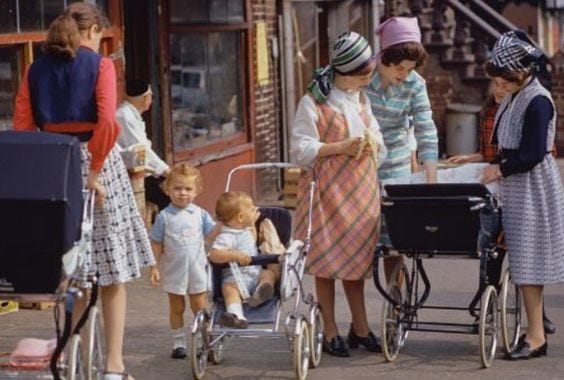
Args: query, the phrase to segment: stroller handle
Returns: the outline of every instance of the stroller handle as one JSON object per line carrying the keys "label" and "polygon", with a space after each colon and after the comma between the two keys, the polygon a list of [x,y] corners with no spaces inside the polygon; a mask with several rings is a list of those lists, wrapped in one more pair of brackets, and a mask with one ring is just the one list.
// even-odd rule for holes
{"label": "stroller handle", "polygon": [[299,168],[299,166],[290,163],[278,162],[267,162],[263,163],[245,164],[236,167],[231,170],[228,174],[227,181],[225,189],[226,192],[230,190],[231,178],[234,173],[240,170],[253,170],[273,168],[283,169],[288,168]]}
{"label": "stroller handle", "polygon": [[[260,254],[262,255],[253,256],[249,265],[249,266],[258,265],[263,266],[263,265],[280,263],[279,262],[281,255],[277,254]],[[222,268],[227,268],[229,267],[229,263],[212,263],[213,267]]]}

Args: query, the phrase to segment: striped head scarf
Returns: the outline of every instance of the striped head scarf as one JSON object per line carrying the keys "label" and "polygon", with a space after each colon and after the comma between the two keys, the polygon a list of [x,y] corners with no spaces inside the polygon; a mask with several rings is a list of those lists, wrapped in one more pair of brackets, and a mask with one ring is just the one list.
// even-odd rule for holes
{"label": "striped head scarf", "polygon": [[533,46],[519,38],[515,31],[511,31],[502,34],[496,42],[492,50],[490,60],[495,66],[515,72],[524,71],[529,72],[532,65],[540,54],[541,52]]}
{"label": "striped head scarf", "polygon": [[332,88],[332,84],[335,73],[346,76],[353,75],[361,71],[365,68],[372,62],[374,58],[371,47],[365,38],[354,32],[353,31],[342,33],[331,46],[330,59],[330,64],[315,70],[313,79],[308,88],[317,103],[321,104],[325,103]]}

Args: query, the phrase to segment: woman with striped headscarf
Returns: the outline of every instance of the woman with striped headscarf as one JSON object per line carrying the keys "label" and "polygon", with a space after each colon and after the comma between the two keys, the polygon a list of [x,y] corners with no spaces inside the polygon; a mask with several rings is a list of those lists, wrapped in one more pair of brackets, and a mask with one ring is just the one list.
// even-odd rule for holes
{"label": "woman with striped headscarf", "polygon": [[378,222],[380,211],[377,172],[380,161],[387,155],[377,121],[372,115],[370,105],[361,89],[369,82],[376,63],[367,40],[352,31],[341,35],[332,45],[329,65],[317,70],[305,96],[300,101],[294,121],[291,136],[291,155],[296,163],[304,167],[299,182],[296,237],[303,240],[306,236],[309,194],[307,185],[313,180],[317,184],[313,202],[313,224],[310,250],[307,257],[306,270],[315,277],[317,296],[321,306],[324,329],[323,351],[332,355],[343,357],[350,356],[347,345],[339,333],[335,320],[335,279],[342,280],[352,318],[347,344],[352,348],[362,345],[371,351],[379,351],[380,345],[368,326],[364,297],[364,280],[372,275],[372,256],[378,240]]}
{"label": "woman with striped headscarf", "polygon": [[510,360],[527,359],[547,355],[547,342],[543,327],[543,285],[564,282],[564,193],[557,164],[551,153],[555,137],[556,108],[550,94],[532,74],[538,52],[536,48],[521,39],[513,32],[507,32],[500,37],[493,48],[491,57],[485,66],[486,71],[493,80],[508,93],[500,105],[495,118],[494,141],[498,146],[500,157],[499,164],[492,164],[484,169],[483,183],[499,180],[503,209],[502,221],[508,253],[509,264],[513,282],[520,287],[527,317],[527,332],[520,338],[516,348],[505,357]]}

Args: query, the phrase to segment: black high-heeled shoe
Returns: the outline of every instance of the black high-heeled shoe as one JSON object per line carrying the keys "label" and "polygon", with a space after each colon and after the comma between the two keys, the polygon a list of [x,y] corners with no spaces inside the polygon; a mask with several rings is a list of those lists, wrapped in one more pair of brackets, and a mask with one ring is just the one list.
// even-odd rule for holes
{"label": "black high-heeled shoe", "polygon": [[524,339],[519,339],[519,342],[514,350],[507,354],[503,359],[510,360],[521,360],[534,358],[548,355],[547,354],[547,350],[548,346],[547,341],[542,345],[536,349],[532,349],[529,343]]}
{"label": "black high-heeled shoe", "polygon": [[344,340],[341,336],[337,335],[332,338],[329,342],[325,340],[325,337],[323,338],[322,347],[323,352],[327,353],[330,355],[340,357],[349,357],[350,355],[346,344]]}
{"label": "black high-heeled shoe", "polygon": [[350,348],[357,348],[362,344],[368,351],[373,352],[381,352],[381,346],[379,341],[370,330],[367,337],[360,337],[354,333],[352,323],[348,334],[348,343]]}

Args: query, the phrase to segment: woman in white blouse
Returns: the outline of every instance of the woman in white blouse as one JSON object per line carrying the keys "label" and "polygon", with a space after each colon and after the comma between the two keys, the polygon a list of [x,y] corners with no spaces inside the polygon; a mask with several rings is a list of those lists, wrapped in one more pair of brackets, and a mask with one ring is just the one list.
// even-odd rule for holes
{"label": "woman in white blouse", "polygon": [[294,162],[304,167],[300,178],[298,196],[296,237],[303,240],[306,236],[308,204],[308,184],[313,180],[317,184],[313,202],[313,224],[310,249],[306,264],[306,271],[316,277],[316,292],[321,306],[324,328],[323,350],[331,355],[343,357],[350,356],[347,345],[339,333],[335,320],[335,279],[342,280],[352,317],[348,338],[348,346],[355,349],[361,344],[371,351],[380,351],[380,344],[370,330],[367,319],[364,297],[364,280],[372,276],[372,257],[379,235],[378,223],[380,211],[377,171],[380,162],[387,155],[378,124],[371,111],[370,105],[361,89],[369,83],[376,64],[370,46],[364,38],[351,31],[340,36],[332,46],[329,65],[317,70],[305,96],[301,99],[293,125],[291,139],[291,155]]}

